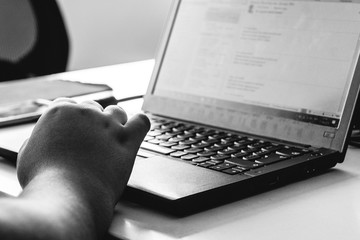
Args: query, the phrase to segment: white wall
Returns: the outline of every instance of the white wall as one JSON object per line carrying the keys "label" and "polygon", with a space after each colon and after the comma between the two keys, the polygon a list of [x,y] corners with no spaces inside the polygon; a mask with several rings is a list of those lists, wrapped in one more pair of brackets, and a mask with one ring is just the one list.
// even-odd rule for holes
{"label": "white wall", "polygon": [[68,70],[74,70],[119,63],[153,58],[167,18],[170,5],[173,0],[67,0],[57,0],[60,6],[66,23],[71,43],[71,49]]}

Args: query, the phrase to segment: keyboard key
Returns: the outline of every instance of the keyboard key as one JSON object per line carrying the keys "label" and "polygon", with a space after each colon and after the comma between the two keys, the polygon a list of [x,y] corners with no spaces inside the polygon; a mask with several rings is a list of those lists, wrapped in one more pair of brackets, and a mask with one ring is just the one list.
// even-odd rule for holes
{"label": "keyboard key", "polygon": [[247,146],[250,148],[259,148],[267,146],[269,144],[268,142],[260,141],[258,142],[252,143]]}
{"label": "keyboard key", "polygon": [[174,138],[179,139],[182,141],[186,140],[188,138],[182,135],[176,135],[176,137]]}
{"label": "keyboard key", "polygon": [[165,147],[170,147],[178,144],[174,142],[163,142],[158,145]]}
{"label": "keyboard key", "polygon": [[197,166],[205,167],[206,168],[216,165],[216,163],[210,161],[206,161],[206,162],[201,163]]}
{"label": "keyboard key", "polygon": [[187,153],[182,151],[178,151],[171,153],[170,156],[179,158],[180,157],[185,156],[183,155],[187,155]]}
{"label": "keyboard key", "polygon": [[248,170],[244,168],[239,166],[237,166],[233,168],[232,169],[239,172],[244,172]]}
{"label": "keyboard key", "polygon": [[220,141],[217,139],[207,139],[202,141],[205,143],[212,144],[217,143]]}
{"label": "keyboard key", "polygon": [[194,153],[192,154],[197,153],[204,151],[200,148],[191,148],[184,150],[184,151],[188,153]]}
{"label": "keyboard key", "polygon": [[160,129],[164,130],[168,130],[169,131],[174,127],[177,125],[177,124],[173,122],[174,123],[170,123],[161,125]]}
{"label": "keyboard key", "polygon": [[194,136],[194,134],[190,133],[186,134],[184,133],[177,136],[177,137],[185,139],[187,139]]}
{"label": "keyboard key", "polygon": [[222,141],[230,142],[234,142],[240,140],[239,136],[231,135],[229,136],[228,134],[226,137],[222,138]]}
{"label": "keyboard key", "polygon": [[276,154],[287,156],[295,156],[304,154],[305,152],[304,153],[301,149],[297,148],[282,148],[284,149],[280,149],[276,151]]}
{"label": "keyboard key", "polygon": [[196,163],[200,163],[205,162],[211,159],[208,158],[206,157],[199,157],[192,160],[192,162]]}
{"label": "keyboard key", "polygon": [[221,172],[231,175],[233,175],[240,174],[241,172],[236,170],[232,168],[228,169],[226,169]]}
{"label": "keyboard key", "polygon": [[150,131],[154,130],[158,130],[161,129],[161,124],[163,123],[159,123],[151,122],[151,124]]}
{"label": "keyboard key", "polygon": [[214,160],[224,160],[230,158],[230,155],[218,154],[211,156],[211,159]]}
{"label": "keyboard key", "polygon": [[173,137],[170,135],[164,134],[162,135],[156,136],[156,139],[166,141],[170,139],[171,138]]}
{"label": "keyboard key", "polygon": [[272,154],[264,156],[263,158],[259,159],[256,160],[257,163],[266,164],[270,164],[280,161],[284,160],[289,159],[289,156],[280,155],[273,153]]}
{"label": "keyboard key", "polygon": [[242,151],[232,155],[233,157],[237,158],[241,158],[249,155],[251,153],[246,152],[242,150]]}
{"label": "keyboard key", "polygon": [[158,145],[152,144],[148,142],[143,142],[140,147],[143,149],[151,151],[162,154],[166,155],[171,153],[175,152],[175,150],[164,147]]}
{"label": "keyboard key", "polygon": [[154,137],[150,136],[145,136],[144,141],[148,141],[154,139]]}
{"label": "keyboard key", "polygon": [[196,154],[199,156],[204,157],[209,157],[217,154],[215,153],[217,152],[206,151],[204,151]]}
{"label": "keyboard key", "polygon": [[212,144],[205,143],[203,142],[199,142],[201,143],[192,144],[191,146],[195,148],[203,148],[208,147]]}
{"label": "keyboard key", "polygon": [[235,150],[230,148],[225,149],[220,151],[218,151],[218,154],[224,155],[228,155],[235,154],[239,152],[239,150]]}
{"label": "keyboard key", "polygon": [[196,165],[198,166],[206,168],[213,166],[214,165],[206,162],[203,162],[203,163]]}
{"label": "keyboard key", "polygon": [[223,160],[218,160],[209,158],[211,159],[209,161],[215,164],[220,164],[224,162]]}
{"label": "keyboard key", "polygon": [[166,129],[171,129],[179,125],[177,124],[179,123],[174,122],[170,121],[172,122],[166,122],[161,125],[161,128]]}
{"label": "keyboard key", "polygon": [[155,145],[165,142],[162,140],[157,139],[154,139],[147,141],[152,144],[156,144]]}
{"label": "keyboard key", "polygon": [[212,146],[208,147],[205,147],[204,150],[209,151],[211,151],[216,152],[221,150],[225,148],[222,147]]}
{"label": "keyboard key", "polygon": [[184,132],[184,131],[192,128],[191,126],[187,126],[184,124],[179,124],[179,125],[173,128],[172,127],[172,131],[177,132]]}
{"label": "keyboard key", "polygon": [[152,136],[153,137],[158,136],[164,134],[160,131],[154,130],[155,131],[151,131],[147,133],[147,136]]}
{"label": "keyboard key", "polygon": [[198,157],[196,154],[186,154],[188,155],[181,156],[181,159],[188,161],[192,160]]}
{"label": "keyboard key", "polygon": [[190,137],[189,140],[191,140],[195,141],[200,142],[209,138],[205,137]]}
{"label": "keyboard key", "polygon": [[229,146],[228,149],[233,150],[239,151],[243,150],[247,148],[246,145],[231,145],[233,146]]}
{"label": "keyboard key", "polygon": [[223,132],[220,133],[212,135],[209,136],[210,139],[219,139],[217,140],[223,139],[228,137],[228,134],[227,134]]}
{"label": "keyboard key", "polygon": [[246,139],[241,139],[243,140],[235,141],[234,144],[236,145],[245,146],[249,144],[253,143],[253,141]]}
{"label": "keyboard key", "polygon": [[184,150],[190,148],[190,146],[186,145],[178,145],[171,147],[172,149],[177,150]]}
{"label": "keyboard key", "polygon": [[176,137],[172,137],[174,138],[171,138],[167,141],[174,142],[179,142],[184,140],[184,139]]}
{"label": "keyboard key", "polygon": [[238,158],[232,158],[224,161],[230,163],[231,163],[241,167],[242,168],[247,169],[251,169],[259,167],[265,164],[261,163],[258,163],[250,161],[248,161]]}
{"label": "keyboard key", "polygon": [[217,132],[214,130],[205,130],[201,132],[196,134],[196,136],[203,137],[205,137],[216,134]]}
{"label": "keyboard key", "polygon": [[242,160],[253,161],[254,161],[262,157],[258,155],[250,155],[242,158],[244,159]]}
{"label": "keyboard key", "polygon": [[210,168],[215,170],[220,171],[231,168],[236,166],[235,164],[227,163],[224,163],[217,165],[210,167]]}
{"label": "keyboard key", "polygon": [[271,154],[267,151],[259,150],[252,153],[255,155],[261,156],[261,157],[266,155],[269,154]]}
{"label": "keyboard key", "polygon": [[257,152],[261,149],[257,148],[248,148],[241,151],[241,152],[250,154],[251,155],[255,155],[253,154]]}
{"label": "keyboard key", "polygon": [[214,146],[226,148],[227,147],[233,146],[233,143],[231,142],[225,142],[223,141],[219,143],[215,143]]}
{"label": "keyboard key", "polygon": [[195,134],[203,131],[205,130],[202,128],[198,128],[194,127],[196,128],[192,128],[184,131],[185,134],[191,133]]}
{"label": "keyboard key", "polygon": [[262,147],[262,150],[267,150],[265,151],[273,152],[283,148],[285,147],[282,145],[276,145],[272,144],[264,147]]}
{"label": "keyboard key", "polygon": [[200,141],[195,140],[191,140],[187,139],[189,140],[184,140],[179,142],[179,144],[185,145],[189,145],[198,143]]}
{"label": "keyboard key", "polygon": [[252,154],[259,151],[261,149],[257,148],[249,148],[242,150],[242,152],[250,154]]}

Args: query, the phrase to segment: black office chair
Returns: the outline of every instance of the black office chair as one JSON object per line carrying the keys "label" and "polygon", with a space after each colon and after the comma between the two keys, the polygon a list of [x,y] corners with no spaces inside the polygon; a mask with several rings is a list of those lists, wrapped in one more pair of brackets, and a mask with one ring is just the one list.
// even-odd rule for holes
{"label": "black office chair", "polygon": [[61,72],[66,70],[69,52],[69,42],[65,26],[58,6],[55,0],[0,0],[0,81],[6,81]]}

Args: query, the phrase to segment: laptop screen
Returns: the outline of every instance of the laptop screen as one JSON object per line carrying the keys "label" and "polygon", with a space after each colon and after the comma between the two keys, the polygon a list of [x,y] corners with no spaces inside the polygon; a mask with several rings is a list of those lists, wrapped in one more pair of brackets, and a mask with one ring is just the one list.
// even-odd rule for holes
{"label": "laptop screen", "polygon": [[[188,120],[204,122],[208,124],[296,142],[313,143],[318,146],[332,147],[344,114],[349,92],[359,55],[360,13],[360,1],[320,0],[224,0],[220,1],[210,0],[184,0],[177,6],[175,15],[162,57],[161,63],[151,90],[151,94],[168,102],[164,108],[173,106],[174,111],[181,110],[183,117]],[[180,114],[169,114],[175,117]],[[336,149],[340,148],[339,142]]]}

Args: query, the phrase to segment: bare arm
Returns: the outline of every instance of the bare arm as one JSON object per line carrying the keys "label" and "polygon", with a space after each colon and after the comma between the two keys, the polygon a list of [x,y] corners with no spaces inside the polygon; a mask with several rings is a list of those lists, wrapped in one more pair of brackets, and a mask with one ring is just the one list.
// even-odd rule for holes
{"label": "bare arm", "polygon": [[97,239],[102,237],[110,225],[114,207],[127,183],[139,145],[149,128],[149,120],[143,115],[138,115],[128,121],[126,115],[123,110],[115,106],[109,107],[104,110],[94,102],[77,104],[67,99],[62,99],[55,102],[45,114],[39,120],[29,140],[23,147],[19,154],[17,167],[19,181],[24,189],[19,198],[9,198],[0,200],[0,239]]}

